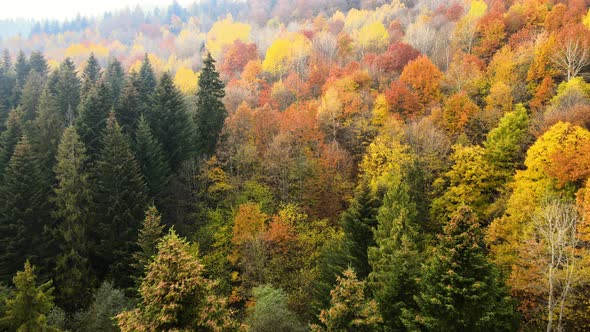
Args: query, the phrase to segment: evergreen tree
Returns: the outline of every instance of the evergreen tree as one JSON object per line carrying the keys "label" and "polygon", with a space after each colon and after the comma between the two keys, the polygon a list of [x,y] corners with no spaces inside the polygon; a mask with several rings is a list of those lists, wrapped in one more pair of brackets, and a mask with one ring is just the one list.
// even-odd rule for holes
{"label": "evergreen tree", "polygon": [[175,172],[179,169],[183,161],[190,158],[191,136],[191,128],[190,119],[187,113],[184,101],[182,94],[174,84],[170,73],[165,73],[162,77],[154,94],[153,107],[148,113],[147,119],[150,123],[154,135],[161,144],[171,169]]}
{"label": "evergreen tree", "polygon": [[28,258],[39,260],[44,247],[45,237],[41,212],[45,205],[46,198],[43,194],[43,183],[36,160],[33,155],[27,136],[25,135],[18,142],[8,165],[5,171],[4,178],[0,186],[0,278],[6,282]]}
{"label": "evergreen tree", "polygon": [[37,116],[33,123],[33,127],[31,141],[36,157],[38,160],[41,172],[45,175],[47,183],[53,185],[54,179],[53,168],[58,147],[64,128],[65,119],[60,111],[55,97],[46,89],[42,94],[40,99]]}
{"label": "evergreen tree", "polygon": [[156,77],[152,66],[149,60],[147,53],[146,52],[144,59],[140,68],[138,79],[140,83],[138,91],[140,95],[142,100],[149,100],[150,96],[154,93],[157,85]]}
{"label": "evergreen tree", "polygon": [[404,322],[410,330],[450,331],[517,331],[518,321],[513,302],[510,298],[501,275],[494,265],[487,261],[483,239],[483,233],[473,211],[468,206],[462,206],[453,215],[449,223],[445,225],[437,247],[432,258],[425,267],[420,278],[420,293],[416,298],[419,308],[416,312],[404,310]]}
{"label": "evergreen tree", "polygon": [[93,226],[93,203],[90,177],[87,171],[87,158],[84,146],[74,127],[71,126],[65,130],[58,148],[55,172],[57,183],[51,200],[55,206],[51,216],[58,222],[54,233],[56,240],[60,247],[60,253],[57,259],[57,266],[55,272],[55,280],[58,287],[57,299],[63,308],[70,312],[77,311],[83,307],[90,296],[92,281],[88,260],[92,245],[89,233]]}
{"label": "evergreen tree", "polygon": [[28,122],[34,120],[37,114],[40,98],[42,93],[44,89],[45,84],[44,79],[40,74],[35,71],[31,71],[27,78],[22,91],[20,102],[22,108],[24,113],[24,121]]}
{"label": "evergreen tree", "polygon": [[231,318],[231,312],[227,307],[226,300],[214,296],[214,283],[203,276],[204,268],[194,251],[186,241],[178,237],[173,230],[158,244],[158,253],[149,267],[139,290],[141,298],[138,308],[134,310],[124,312],[117,317],[121,331],[128,332],[145,330],[164,331],[228,331],[237,330],[236,322]]}
{"label": "evergreen tree", "polygon": [[145,271],[157,253],[157,245],[163,235],[164,226],[161,222],[161,217],[155,205],[151,205],[146,211],[144,220],[138,237],[138,246],[139,250],[134,253],[133,257],[135,261],[134,265],[138,271],[140,271],[139,275],[143,277]]}
{"label": "evergreen tree", "polygon": [[368,262],[368,248],[376,245],[373,233],[377,225],[377,213],[380,206],[381,202],[366,184],[362,182],[357,189],[354,197],[349,208],[342,214],[341,222],[346,238],[347,253],[351,260],[351,264],[355,271],[358,271],[357,275],[362,279],[366,278],[370,272],[371,268]]}
{"label": "evergreen tree", "polygon": [[139,120],[139,125],[137,130],[134,148],[136,157],[141,167],[142,173],[150,192],[150,197],[154,199],[161,199],[169,179],[170,171],[163,152],[161,145],[152,134],[149,125],[143,116]]}
{"label": "evergreen tree", "polygon": [[97,215],[97,233],[92,237],[98,239],[97,248],[96,270],[104,277],[107,272],[119,287],[126,288],[132,285],[132,268],[130,264],[132,260],[132,253],[136,251],[136,243],[138,231],[147,205],[146,199],[147,189],[141,177],[140,168],[132,153],[128,139],[124,135],[112,112],[102,139],[102,148],[96,162],[95,169],[95,199]]}
{"label": "evergreen tree", "polygon": [[22,109],[18,108],[11,111],[9,114],[7,122],[7,129],[0,136],[0,174],[4,174],[3,173],[13,153],[15,147],[25,131],[23,123],[23,114]]}
{"label": "evergreen tree", "polygon": [[93,87],[80,105],[80,115],[76,122],[76,128],[87,150],[88,155],[92,161],[95,159],[101,147],[101,137],[107,125],[107,121],[111,107],[111,99],[108,87],[102,81]]}
{"label": "evergreen tree", "polygon": [[58,68],[56,79],[54,83],[50,85],[52,91],[55,95],[59,108],[65,119],[71,123],[76,118],[78,105],[80,102],[80,81],[76,73],[76,69],[74,64],[70,58],[66,58],[60,65],[59,70]]}
{"label": "evergreen tree", "polygon": [[0,67],[0,132],[4,131],[6,127],[6,121],[8,117],[9,110],[13,108],[14,104],[12,98],[12,93],[15,88],[15,79],[14,70],[13,70],[9,52],[6,49],[4,52],[2,63]]}
{"label": "evergreen tree", "polygon": [[5,316],[1,318],[0,322],[11,331],[26,332],[49,332],[58,330],[48,325],[47,320],[47,315],[54,306],[52,293],[53,289],[50,281],[38,286],[36,282],[35,268],[27,260],[24,265],[24,270],[17,272],[13,280],[16,289],[13,297],[6,301],[6,311]]}
{"label": "evergreen tree", "polygon": [[378,310],[376,300],[367,300],[365,293],[365,281],[359,281],[353,269],[349,268],[344,271],[342,276],[337,277],[337,284],[331,292],[331,307],[327,310],[322,310],[319,318],[325,329],[318,326],[312,326],[312,331],[321,331],[325,330],[330,331],[375,331],[383,320]]}
{"label": "evergreen tree", "polygon": [[219,74],[215,68],[215,61],[209,52],[204,60],[204,66],[199,77],[195,116],[196,132],[196,145],[199,155],[209,156],[213,154],[227,114],[225,107],[221,100],[225,96],[224,85],[220,79]]}
{"label": "evergreen tree", "polygon": [[134,134],[140,117],[144,113],[145,102],[141,100],[140,95],[132,80],[127,80],[124,85],[119,99],[115,109],[115,113],[118,121],[122,128],[127,134],[132,135]]}
{"label": "evergreen tree", "polygon": [[400,319],[403,309],[416,307],[412,297],[418,293],[416,281],[420,271],[420,257],[417,245],[418,241],[419,227],[417,223],[417,211],[416,206],[410,194],[410,187],[405,179],[400,175],[390,175],[389,188],[384,197],[382,206],[379,210],[377,218],[378,224],[375,230],[375,238],[376,246],[369,249],[369,261],[373,270],[369,276],[371,288],[376,299],[386,327],[390,330],[403,330],[403,325]]}
{"label": "evergreen tree", "polygon": [[30,56],[29,58],[29,62],[30,70],[34,71],[42,77],[45,78],[47,75],[49,71],[49,67],[48,66],[47,61],[42,53],[38,51],[33,51]]}
{"label": "evergreen tree", "polygon": [[12,93],[13,103],[16,104],[20,98],[23,87],[25,83],[30,70],[30,67],[25,54],[21,49],[16,57],[16,61],[14,66],[16,75],[16,84],[14,89]]}
{"label": "evergreen tree", "polygon": [[99,81],[101,77],[101,68],[96,58],[93,53],[91,53],[86,63],[86,65],[82,73],[82,79],[81,96],[83,100],[87,94],[92,90],[92,88],[96,86]]}
{"label": "evergreen tree", "polygon": [[110,61],[106,69],[105,74],[105,80],[111,89],[111,95],[115,105],[118,101],[125,82],[125,72],[122,65],[120,61],[113,57]]}

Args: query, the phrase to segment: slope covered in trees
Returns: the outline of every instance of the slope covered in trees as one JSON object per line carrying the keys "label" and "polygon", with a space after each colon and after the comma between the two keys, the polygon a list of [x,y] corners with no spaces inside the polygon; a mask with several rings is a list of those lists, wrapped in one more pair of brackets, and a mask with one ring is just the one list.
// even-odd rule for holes
{"label": "slope covered in trees", "polygon": [[204,1],[186,8],[176,4],[149,12],[139,8],[65,22],[30,22],[30,33],[0,39],[4,51],[0,64],[0,331],[539,331],[590,330],[590,82],[590,4],[581,0],[454,1],[247,1]]}

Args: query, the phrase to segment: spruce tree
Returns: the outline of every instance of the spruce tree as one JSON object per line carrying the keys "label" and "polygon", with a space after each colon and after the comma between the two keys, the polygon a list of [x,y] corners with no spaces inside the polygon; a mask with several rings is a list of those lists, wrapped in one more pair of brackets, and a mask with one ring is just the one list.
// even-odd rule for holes
{"label": "spruce tree", "polygon": [[389,188],[383,199],[383,205],[379,210],[377,218],[378,224],[374,231],[376,246],[369,249],[369,262],[372,267],[372,271],[369,275],[370,285],[384,320],[384,325],[391,330],[403,330],[403,325],[401,319],[402,311],[407,308],[416,308],[413,298],[418,292],[418,287],[416,281],[420,271],[420,257],[418,249],[419,233],[419,227],[416,220],[418,215],[415,203],[410,193],[410,187],[404,175],[390,175]]}
{"label": "spruce tree", "polygon": [[16,84],[12,94],[13,101],[15,105],[20,98],[23,87],[25,83],[30,70],[29,64],[25,54],[21,49],[16,57],[16,61],[14,66],[16,75]]}
{"label": "spruce tree", "polygon": [[88,160],[84,146],[74,127],[70,126],[64,132],[60,142],[56,158],[55,173],[57,183],[51,200],[55,207],[51,215],[57,222],[54,236],[60,248],[60,253],[57,259],[57,266],[55,272],[55,279],[58,292],[57,299],[63,308],[70,312],[77,311],[86,305],[91,293],[92,279],[88,260],[93,246],[89,231],[94,227],[93,220],[94,212],[92,194],[92,185],[87,168]]}
{"label": "spruce tree", "polygon": [[44,221],[41,214],[45,206],[46,198],[43,194],[43,180],[41,176],[28,139],[26,135],[19,140],[5,172],[3,180],[0,184],[0,242],[1,246],[0,255],[0,278],[6,282],[28,258],[38,262],[42,257],[45,242]]}
{"label": "spruce tree", "polygon": [[166,157],[172,171],[177,171],[180,167],[183,161],[190,158],[191,140],[191,125],[182,94],[174,84],[172,77],[169,73],[165,73],[161,79],[154,94],[153,107],[148,113],[147,119],[150,123],[154,135],[162,145]]}
{"label": "spruce tree", "polygon": [[34,71],[42,77],[46,77],[49,71],[49,67],[48,66],[47,61],[42,53],[38,51],[33,51],[30,56],[29,59],[29,66],[31,71]]}
{"label": "spruce tree", "polygon": [[23,123],[23,113],[21,109],[17,108],[9,113],[8,119],[6,124],[7,128],[0,136],[0,175],[3,173],[9,161],[18,142],[24,133],[25,129]]}
{"label": "spruce tree", "polygon": [[204,156],[209,156],[213,154],[227,114],[225,107],[221,100],[225,96],[224,85],[220,79],[219,74],[215,68],[215,61],[209,52],[204,60],[204,65],[199,77],[195,116],[196,132],[196,140],[195,142],[198,154]]}
{"label": "spruce tree", "polygon": [[155,205],[151,204],[146,211],[144,220],[138,236],[138,250],[133,255],[134,261],[134,265],[139,273],[140,281],[153,258],[157,253],[157,246],[163,235],[164,226],[161,222],[161,217]]}
{"label": "spruce tree", "polygon": [[378,198],[365,183],[361,183],[357,189],[350,206],[341,216],[342,227],[346,237],[346,251],[351,260],[351,264],[355,271],[358,271],[357,276],[362,279],[366,278],[370,272],[371,268],[368,262],[368,248],[374,246],[375,242],[373,232],[377,225],[377,215],[381,202]]}
{"label": "spruce tree", "polygon": [[424,268],[420,280],[420,293],[416,298],[418,305],[418,311],[404,310],[404,322],[410,330],[451,331],[517,331],[518,321],[513,301],[510,297],[500,273],[496,267],[487,260],[483,238],[483,234],[474,212],[465,205],[458,208],[444,228],[433,256]]}
{"label": "spruce tree", "polygon": [[102,148],[96,161],[95,170],[95,199],[97,215],[97,234],[93,237],[98,239],[97,250],[96,270],[102,273],[103,278],[107,272],[114,280],[116,285],[122,288],[127,288],[133,284],[131,263],[132,259],[132,253],[136,251],[136,244],[137,236],[147,203],[147,188],[141,176],[140,168],[132,153],[128,139],[123,133],[112,112],[102,139]]}
{"label": "spruce tree", "polygon": [[218,298],[214,293],[214,283],[203,276],[204,268],[195,252],[185,240],[178,237],[173,230],[158,244],[158,253],[148,268],[147,273],[139,289],[141,300],[138,307],[134,310],[124,312],[117,316],[121,332],[128,332],[145,330],[164,331],[230,331],[237,330],[237,324],[232,318],[225,299]]}
{"label": "spruce tree", "polygon": [[82,73],[82,77],[81,96],[83,100],[85,97],[99,81],[101,77],[101,67],[93,53],[91,53],[86,63],[86,65]]}
{"label": "spruce tree", "polygon": [[111,111],[111,99],[109,89],[103,81],[94,86],[90,91],[80,105],[80,115],[76,122],[76,128],[79,135],[87,150],[88,155],[92,161],[95,159],[101,147],[101,137],[107,125],[107,120]]}
{"label": "spruce tree", "polygon": [[53,289],[50,281],[37,286],[35,268],[27,260],[24,265],[24,270],[17,273],[13,280],[15,287],[14,296],[6,301],[6,311],[4,317],[0,318],[0,323],[11,331],[28,332],[40,331],[47,332],[58,331],[58,329],[50,326],[47,322],[47,315],[54,306],[52,293]]}
{"label": "spruce tree", "polygon": [[145,102],[142,100],[140,95],[132,80],[127,80],[124,84],[117,105],[116,103],[115,111],[116,117],[124,132],[132,136],[134,135],[140,117],[144,112]]}
{"label": "spruce tree", "polygon": [[31,71],[27,78],[22,91],[20,102],[22,108],[24,113],[24,121],[29,122],[34,120],[37,114],[40,98],[41,95],[44,89],[45,82],[43,77],[35,71]]}
{"label": "spruce tree", "polygon": [[156,77],[152,66],[149,60],[147,53],[146,53],[139,72],[138,79],[140,83],[139,86],[139,91],[138,91],[140,95],[142,100],[149,100],[150,96],[154,93],[157,85]]}
{"label": "spruce tree", "polygon": [[12,98],[12,93],[15,87],[15,76],[10,57],[9,51],[5,49],[2,63],[0,67],[0,132],[4,131],[6,127],[6,120],[8,117],[9,110],[13,108],[14,104]]}
{"label": "spruce tree", "polygon": [[111,95],[113,99],[114,105],[118,102],[125,80],[125,72],[122,65],[120,61],[113,57],[109,62],[104,74],[106,82],[111,89]]}
{"label": "spruce tree", "polygon": [[159,200],[163,198],[162,195],[168,183],[170,175],[170,171],[163,152],[161,144],[157,140],[152,134],[148,123],[143,116],[140,119],[136,134],[134,148],[136,158],[140,164],[142,173],[148,187],[151,198]]}
{"label": "spruce tree", "polygon": [[80,85],[81,83],[76,73],[76,69],[74,64],[70,58],[66,58],[60,65],[55,82],[50,85],[56,98],[60,111],[66,119],[71,122],[76,118],[78,105],[80,102]]}

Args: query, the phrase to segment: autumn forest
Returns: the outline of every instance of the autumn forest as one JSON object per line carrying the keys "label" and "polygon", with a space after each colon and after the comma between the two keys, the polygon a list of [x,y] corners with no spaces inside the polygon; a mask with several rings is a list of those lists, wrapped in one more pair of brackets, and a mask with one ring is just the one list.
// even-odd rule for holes
{"label": "autumn forest", "polygon": [[36,332],[293,331],[590,331],[590,2],[586,0],[203,0],[187,6],[168,0],[155,8],[131,7],[67,19],[0,19],[0,179],[0,331]]}

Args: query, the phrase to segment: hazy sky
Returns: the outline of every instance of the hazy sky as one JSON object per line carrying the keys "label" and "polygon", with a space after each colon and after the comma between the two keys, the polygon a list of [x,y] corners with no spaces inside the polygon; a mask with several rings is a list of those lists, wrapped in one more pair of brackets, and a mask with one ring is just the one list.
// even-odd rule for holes
{"label": "hazy sky", "polygon": [[[165,7],[172,3],[172,0],[3,0],[0,12],[0,19],[11,18],[57,19],[61,20],[74,18],[79,13],[84,16],[94,16],[101,15],[107,11],[121,9],[128,7],[134,8],[138,3],[144,8],[151,8],[155,6]],[[177,0],[178,4],[185,5],[195,2],[195,0]]]}

